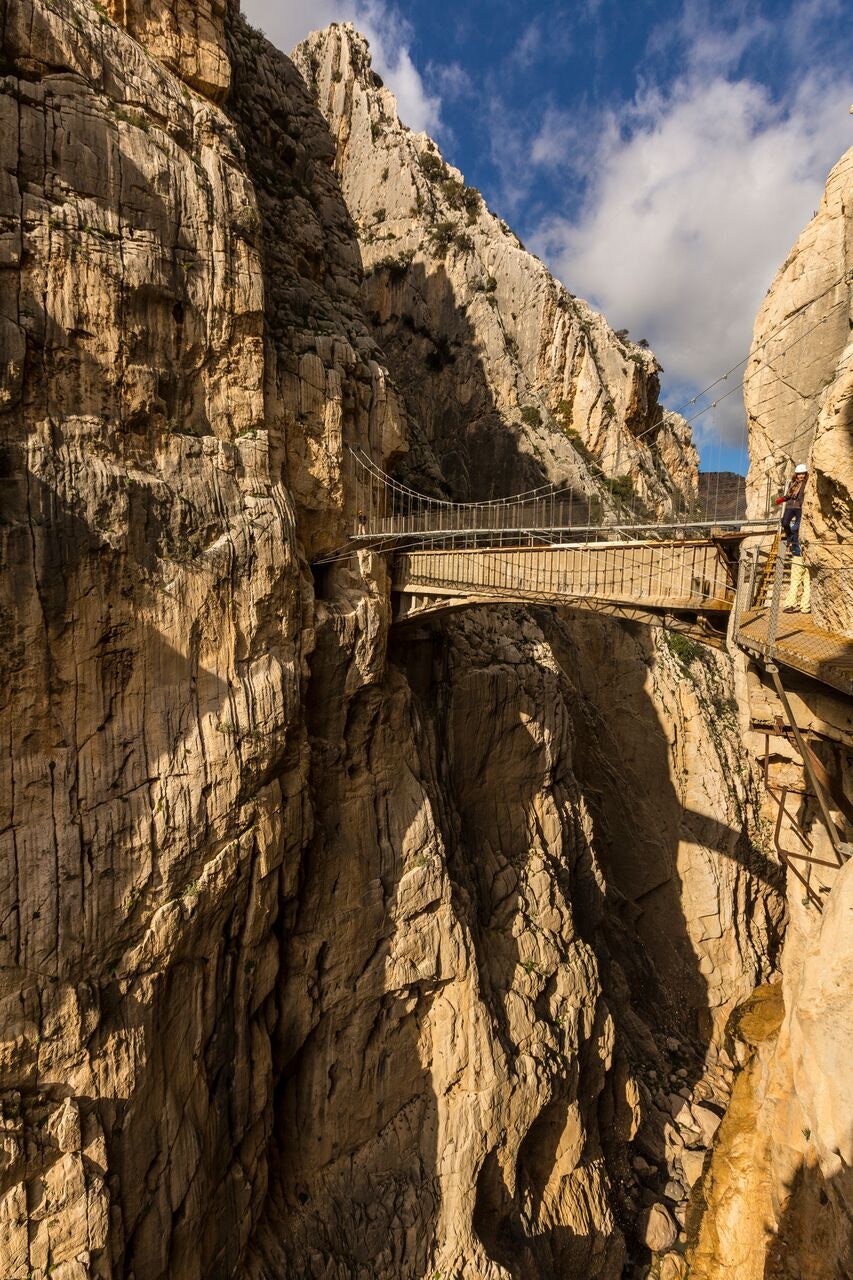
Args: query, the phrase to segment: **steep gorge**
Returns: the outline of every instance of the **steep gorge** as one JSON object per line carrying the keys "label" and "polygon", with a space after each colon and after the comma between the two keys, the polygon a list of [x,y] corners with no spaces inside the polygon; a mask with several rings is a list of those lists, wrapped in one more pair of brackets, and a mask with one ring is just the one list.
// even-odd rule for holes
{"label": "steep gorge", "polygon": [[[850,864],[840,871],[818,865],[809,869],[811,882],[827,903],[821,917],[794,877],[788,876],[788,917],[779,985],[759,992],[735,1022],[733,1051],[744,1067],[696,1208],[705,1209],[692,1258],[691,1276],[701,1280],[776,1280],[846,1280],[853,1275],[853,1112],[846,1082],[853,1039],[853,954],[850,931],[852,880]],[[818,624],[846,637],[853,635],[853,376],[850,365],[853,324],[853,151],[848,151],[830,172],[821,204],[776,275],[757,318],[746,391],[751,459],[749,486],[757,503],[766,476],[776,483],[800,461],[809,466],[810,480],[803,512],[802,545],[813,581],[812,614]],[[849,697],[821,698],[814,686],[783,677],[824,766],[848,801],[853,791],[853,711]],[[794,796],[793,814],[812,839],[816,856],[831,864],[835,859],[796,751],[776,736],[768,754],[768,779],[773,787],[790,786]],[[850,817],[832,803],[830,816],[850,842]],[[785,848],[799,847],[786,818],[781,831]],[[765,747],[756,733],[744,739],[755,755]]]}
{"label": "steep gorge", "polygon": [[656,361],[563,291],[423,139],[406,131],[352,29],[338,27],[300,47],[294,64],[224,6],[92,5],[86,0],[2,0],[2,468],[2,918],[0,1273],[13,1277],[535,1277],[640,1275],[654,1253],[661,1280],[682,1276],[686,1192],[699,1178],[733,1080],[723,1032],[730,1012],[776,971],[783,913],[782,879],[768,852],[755,771],[744,756],[730,660],[628,625],[515,609],[477,610],[392,632],[384,560],[363,552],[314,581],[308,563],[345,541],[347,443],[441,493],[480,497],[566,477],[585,495],[600,491],[602,475],[627,476],[649,510],[662,511],[695,488],[695,454],[683,423],[659,410]]}

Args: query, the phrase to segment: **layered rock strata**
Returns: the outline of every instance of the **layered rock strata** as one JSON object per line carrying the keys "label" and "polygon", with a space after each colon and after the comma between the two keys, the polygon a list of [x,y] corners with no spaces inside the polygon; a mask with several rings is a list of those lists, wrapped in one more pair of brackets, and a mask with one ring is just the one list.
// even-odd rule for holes
{"label": "layered rock strata", "polygon": [[[724,659],[674,653],[610,624],[572,626],[546,614],[500,616],[479,610],[393,639],[389,667],[364,684],[339,670],[342,637],[356,656],[355,618],[339,604],[322,606],[312,678],[337,696],[311,716],[316,824],[283,965],[287,982],[270,1200],[252,1252],[251,1277],[314,1275],[616,1276],[653,1250],[678,1257],[688,1198],[727,1100],[732,1068],[715,1031],[768,967],[778,927],[774,891],[761,883],[767,858],[749,842],[750,779],[737,769],[737,734],[724,722],[715,741],[707,733],[703,703],[730,697]],[[655,788],[655,817],[639,797]],[[601,688],[604,669],[619,692]]]}
{"label": "layered rock strata", "polygon": [[568,293],[441,156],[434,141],[401,125],[394,99],[372,71],[367,43],[348,25],[335,25],[301,43],[293,55],[331,128],[343,193],[357,225],[366,271],[365,308],[419,430],[413,441],[410,476],[422,485],[431,478],[430,453],[439,460],[437,481],[458,497],[486,498],[553,481],[573,483],[580,494],[594,492],[595,477],[629,480],[617,492],[660,515],[694,498],[698,459],[684,421],[659,408],[659,367],[653,353],[614,331],[588,304]]}
{"label": "layered rock strata", "polygon": [[748,484],[754,513],[763,505],[767,482],[780,493],[798,462],[810,467],[802,530],[813,578],[813,611],[817,621],[832,631],[853,636],[853,325],[853,238],[850,209],[853,198],[853,150],[847,152],[830,173],[819,209],[800,236],[774,280],[756,319],[752,354],[746,370],[745,398],[748,416],[750,461]]}
{"label": "layered rock strata", "polygon": [[[842,1280],[853,1275],[853,1185],[849,1176],[853,1111],[844,1063],[850,1050],[853,974],[849,933],[852,882],[850,865],[838,870],[836,845],[853,837],[850,806],[842,801],[853,793],[853,723],[849,700],[782,667],[780,673],[798,722],[830,781],[829,814],[838,836],[832,841],[797,748],[777,731],[785,716],[782,704],[756,670],[743,671],[742,699],[768,732],[745,735],[746,747],[757,756],[766,752],[769,790],[765,819],[775,823],[778,811],[770,796],[789,795],[780,827],[781,847],[818,858],[817,864],[795,863],[808,880],[809,890],[788,870],[788,924],[781,963],[782,980],[739,1011],[731,1028],[732,1050],[742,1067],[716,1148],[694,1202],[694,1217],[689,1221],[691,1278],[760,1280],[783,1275],[794,1280]],[[842,635],[850,633],[853,572],[850,344],[851,288],[850,208],[853,152],[832,169],[821,206],[779,271],[758,316],[747,387],[752,465],[748,481],[753,501],[760,501],[766,476],[781,483],[797,462],[806,461],[811,473],[803,517],[803,549],[814,579],[813,614],[820,625]]]}
{"label": "layered rock strata", "polygon": [[[276,1024],[281,912],[309,826],[303,710],[312,624],[311,583],[300,548],[311,547],[313,521],[340,517],[341,421],[365,445],[400,439],[373,344],[351,303],[359,285],[358,253],[333,175],[326,129],[289,62],[271,53],[273,85],[288,112],[277,117],[276,177],[303,190],[288,238],[267,256],[263,220],[280,212],[254,177],[241,138],[239,87],[233,120],[174,76],[95,5],[64,1],[3,5],[2,152],[2,669],[2,1104],[7,1154],[0,1249],[3,1276],[82,1275],[208,1276],[234,1274],[266,1191],[266,1148],[272,1121],[271,1031]],[[142,6],[127,16],[135,33],[160,55],[162,25]],[[193,24],[180,34],[201,59],[230,70],[229,50],[196,45]],[[274,344],[288,304],[304,318],[298,341]],[[176,69],[198,82],[176,53]]]}
{"label": "layered rock strata", "polygon": [[[621,1275],[624,1262],[681,1248],[686,1198],[727,1097],[732,1070],[719,1040],[727,1011],[772,970],[780,904],[740,753],[725,661],[617,626],[482,610],[418,631],[390,632],[386,564],[366,553],[312,577],[307,562],[342,545],[347,525],[346,443],[389,465],[412,445],[413,467],[458,492],[481,484],[490,492],[568,473],[589,493],[600,480],[564,428],[611,474],[631,474],[643,499],[656,508],[692,485],[694,454],[682,427],[659,424],[653,356],[616,339],[584,305],[567,297],[478,203],[468,247],[448,249],[453,291],[469,268],[492,268],[496,297],[442,367],[450,313],[434,300],[411,363],[439,376],[446,403],[471,403],[471,341],[485,341],[489,315],[518,346],[491,340],[479,375],[476,447],[465,441],[461,461],[395,363],[396,325],[371,313],[384,284],[361,271],[367,241],[340,147],[292,63],[221,7],[115,5],[127,31],[86,0],[3,2],[0,485],[2,652],[0,1091],[6,1172],[0,1196],[0,1270],[5,1277],[335,1277]],[[424,175],[428,142],[405,135],[383,94],[400,182],[428,200],[437,232],[457,195],[452,174]],[[444,289],[437,252],[423,257],[426,293]],[[654,811],[631,794],[662,794]]]}

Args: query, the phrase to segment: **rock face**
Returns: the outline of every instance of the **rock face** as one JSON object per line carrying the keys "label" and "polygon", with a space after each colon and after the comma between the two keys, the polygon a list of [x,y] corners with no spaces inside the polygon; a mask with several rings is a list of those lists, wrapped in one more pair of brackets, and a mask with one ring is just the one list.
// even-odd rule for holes
{"label": "rock face", "polygon": [[[853,1106],[847,1081],[853,1030],[850,1011],[853,986],[850,922],[853,905],[853,867],[810,867],[810,885],[826,905],[820,916],[792,874],[788,878],[788,924],[781,964],[783,980],[759,992],[734,1016],[731,1051],[742,1067],[688,1220],[690,1276],[700,1280],[759,1280],[783,1275],[794,1280],[845,1280],[853,1275],[853,1184],[850,1173]],[[765,475],[778,482],[802,459],[812,471],[804,512],[805,552],[815,583],[812,608],[819,622],[842,635],[851,626],[851,389],[849,332],[851,311],[850,176],[853,153],[848,153],[830,174],[824,201],[775,279],[759,315],[747,389],[752,462],[749,483],[753,502],[762,501]],[[845,796],[851,792],[849,705],[817,698],[807,682],[792,689],[800,725],[813,729],[815,749]],[[770,785],[799,790],[797,816],[817,857],[833,863],[834,855],[796,754],[784,741],[775,743],[768,761]],[[831,805],[833,820],[849,842],[852,832],[843,812]],[[783,845],[797,848],[787,821],[782,828]],[[745,743],[756,753],[765,748],[748,736]]]}
{"label": "rock face", "polygon": [[[345,618],[333,610],[319,627],[312,679],[342,695],[333,719],[319,709],[312,722],[316,826],[283,966],[288,977],[270,1201],[254,1242],[252,1277],[332,1273],[345,1275],[592,1276],[617,1280],[626,1258],[642,1256],[643,1204],[659,1204],[654,1223],[670,1222],[664,1190],[706,1143],[686,1098],[725,1102],[731,1077],[713,1031],[766,967],[776,929],[757,851],[750,858],[742,823],[749,797],[712,781],[725,775],[698,704],[713,695],[715,677],[698,657],[690,675],[668,651],[603,622],[598,630],[557,622],[549,615],[500,617],[479,610],[393,642],[382,682],[360,688],[338,670]],[[647,825],[648,809],[630,803],[655,778],[658,821]],[[621,694],[608,700],[587,672],[608,669]],[[672,1118],[663,1090],[682,1090],[683,1117]],[[665,706],[677,751],[660,737],[658,717]],[[667,1249],[676,1235],[656,1231],[652,1246]],[[631,1145],[644,1156],[634,1167],[627,1159]],[[719,750],[736,748],[723,728]]]}
{"label": "rock face", "polygon": [[853,910],[853,868],[849,864],[838,878],[819,929],[809,938],[795,937],[786,944],[784,989],[776,986],[742,1012],[738,1029],[739,1055],[746,1064],[737,1083],[702,1194],[706,1211],[689,1275],[705,1280],[785,1274],[795,1280],[845,1280],[853,1274],[853,1184],[850,1143],[853,1132],[853,1107],[846,1084],[853,1032],[850,1002],[853,973],[850,921]]}
{"label": "rock face", "polygon": [[[266,1147],[272,1121],[272,1049],[284,890],[309,828],[303,711],[312,625],[311,588],[296,540],[296,497],[302,505],[301,547],[311,547],[314,511],[340,513],[341,418],[361,443],[399,439],[371,338],[345,311],[358,286],[358,254],[333,176],[326,130],[290,63],[269,53],[296,135],[287,142],[279,124],[278,178],[305,186],[322,210],[322,224],[306,199],[268,267],[281,283],[271,292],[261,253],[264,219],[279,213],[262,183],[256,187],[241,139],[239,87],[234,119],[192,92],[92,5],[3,4],[2,257],[2,684],[2,1113],[8,1159],[0,1236],[0,1274],[198,1276],[233,1275],[266,1192]],[[297,341],[275,345],[286,290],[306,314],[335,314],[334,339],[305,326]],[[323,258],[323,270],[294,265],[312,253]]]}
{"label": "rock face", "polygon": [[[720,1033],[730,1010],[774,969],[781,905],[740,746],[727,660],[614,623],[486,609],[391,632],[386,563],[366,552],[312,575],[307,563],[341,545],[351,509],[343,463],[345,444],[359,446],[453,492],[499,492],[541,475],[596,490],[604,473],[630,477],[643,502],[659,510],[693,486],[696,459],[682,425],[658,419],[655,361],[569,297],[397,119],[393,103],[356,64],[364,44],[338,28],[316,48],[348,50],[349,66],[304,65],[325,117],[293,64],[222,6],[121,4],[107,14],[83,0],[2,0],[0,538],[2,762],[0,766],[0,1094],[4,1179],[0,1194],[0,1272],[4,1277],[357,1278],[616,1276],[682,1231],[684,1195],[732,1081]],[[425,207],[409,217],[399,319],[392,296],[396,266],[372,270],[363,202],[345,154],[348,127],[362,165],[396,169],[389,191]],[[327,96],[343,85],[352,106],[332,116]],[[671,1226],[643,1244],[642,1214]],[[448,223],[473,241],[439,249]],[[417,374],[450,412],[432,415]],[[357,121],[382,109],[375,140]]]}
{"label": "rock face", "polygon": [[225,21],[227,0],[107,0],[107,11],[112,19],[123,26],[158,59],[199,92],[220,102],[229,91],[231,70],[226,45]]}
{"label": "rock face", "polygon": [[439,481],[458,497],[484,498],[551,481],[572,482],[580,493],[590,493],[595,476],[628,478],[631,486],[621,491],[650,511],[666,512],[695,493],[697,457],[685,424],[658,406],[658,365],[652,353],[611,330],[602,316],[566,291],[440,155],[433,141],[402,126],[394,99],[373,74],[366,42],[349,25],[334,25],[327,31],[313,34],[293,54],[315,96],[336,141],[336,166],[344,195],[358,228],[366,272],[365,307],[416,425],[408,476],[423,485],[438,459]]}
{"label": "rock face", "polygon": [[806,462],[811,473],[803,516],[803,529],[813,581],[813,610],[816,620],[837,633],[853,635],[853,445],[853,342],[853,240],[850,228],[850,205],[853,198],[853,149],[832,169],[818,213],[801,235],[775,279],[756,320],[745,395],[748,414],[750,463],[748,485],[754,514],[763,506],[767,480],[780,489],[797,463]]}

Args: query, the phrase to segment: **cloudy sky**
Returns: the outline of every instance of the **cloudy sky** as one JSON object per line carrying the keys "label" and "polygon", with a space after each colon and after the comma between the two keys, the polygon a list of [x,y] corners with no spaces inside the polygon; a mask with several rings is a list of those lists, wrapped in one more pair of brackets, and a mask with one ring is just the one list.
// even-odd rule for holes
{"label": "cloudy sky", "polygon": [[[664,367],[664,401],[677,409],[747,354],[754,316],[777,268],[818,205],[828,170],[853,142],[853,31],[848,0],[631,0],[575,0],[571,3],[505,0],[242,0],[245,14],[284,50],[331,20],[352,20],[370,39],[376,68],[397,95],[403,121],[436,137],[444,153],[569,287],[602,309],[612,325],[649,340]],[[743,405],[734,393],[694,422],[706,469],[743,464]]]}

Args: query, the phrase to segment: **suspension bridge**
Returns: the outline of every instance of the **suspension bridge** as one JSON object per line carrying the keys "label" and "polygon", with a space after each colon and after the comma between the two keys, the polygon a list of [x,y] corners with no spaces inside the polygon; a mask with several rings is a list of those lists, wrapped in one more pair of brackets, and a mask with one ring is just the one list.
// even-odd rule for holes
{"label": "suspension bridge", "polygon": [[737,547],[749,533],[766,533],[776,526],[771,520],[707,520],[693,503],[668,522],[639,521],[626,504],[609,495],[578,490],[570,484],[546,486],[498,499],[463,504],[424,495],[383,472],[362,450],[350,449],[350,486],[356,502],[350,533],[350,547],[392,553],[391,579],[396,621],[400,622],[476,603],[535,602],[600,612],[693,632],[712,643],[722,643],[735,592]]}
{"label": "suspension bridge", "polygon": [[[827,772],[799,727],[779,667],[849,699],[853,693],[853,639],[816,626],[809,613],[790,613],[790,560],[773,511],[771,477],[767,478],[762,517],[748,518],[746,510],[719,510],[719,484],[713,504],[694,495],[674,494],[664,519],[622,480],[579,470],[574,482],[546,485],[506,497],[464,503],[422,493],[382,470],[364,450],[348,445],[348,504],[351,515],[348,545],[324,564],[360,552],[389,555],[394,622],[402,625],[470,605],[539,604],[574,613],[591,612],[682,632],[722,649],[729,638],[765,670],[777,697],[772,733],[789,736],[802,757],[804,776],[829,839],[829,855],[822,858],[788,806],[788,790],[774,793],[765,768],[767,790],[779,807],[774,839],[780,859],[802,883],[808,900],[820,911],[823,903],[811,880],[813,870],[840,868],[853,854],[843,828],[853,825],[853,806]],[[838,578],[824,584],[837,600],[853,596],[853,561],[836,564]],[[780,843],[785,818],[799,845],[788,849]],[[792,348],[827,320],[825,316],[791,342]],[[728,382],[732,368],[697,398]],[[698,410],[688,422],[717,407],[717,400]],[[747,378],[717,397],[722,400],[744,386]],[[814,414],[811,421],[805,432],[814,435]]]}
{"label": "suspension bridge", "polygon": [[[537,603],[667,627],[721,648],[725,643],[731,614],[735,613],[734,641],[757,658],[772,659],[847,694],[853,694],[853,641],[816,628],[809,615],[783,616],[783,596],[789,584],[790,563],[778,541],[779,518],[770,515],[771,494],[766,492],[764,516],[722,519],[687,503],[667,521],[637,520],[635,511],[611,494],[576,492],[570,484],[550,485],[498,499],[463,504],[422,494],[383,471],[360,449],[350,447],[350,489],[356,500],[346,555],[356,548],[390,554],[394,620],[400,623],[476,604]],[[753,548],[747,557],[740,553],[747,539]]]}
{"label": "suspension bridge", "polygon": [[[767,760],[771,733],[791,738],[802,759],[808,794],[813,796],[829,842],[826,854],[816,852],[815,843],[790,807],[790,788],[773,789],[765,760],[765,786],[777,809],[773,840],[781,861],[801,883],[808,902],[821,913],[824,891],[812,877],[838,871],[853,853],[843,827],[853,824],[853,806],[823,764],[798,724],[779,671],[780,666],[850,697],[853,693],[853,640],[816,627],[808,613],[786,614],[783,602],[790,587],[790,559],[780,538],[778,518],[711,520],[694,508],[665,523],[634,522],[622,503],[584,496],[577,500],[569,487],[549,486],[501,499],[472,503],[451,502],[421,494],[382,471],[359,449],[350,450],[351,483],[357,499],[345,559],[356,551],[389,554],[394,623],[407,624],[463,607],[534,603],[576,613],[588,612],[675,630],[722,649],[730,636],[770,677],[776,698],[773,725],[765,727]],[[836,592],[853,587],[853,565],[840,566]],[[797,842],[792,848],[783,844],[785,823]]]}

